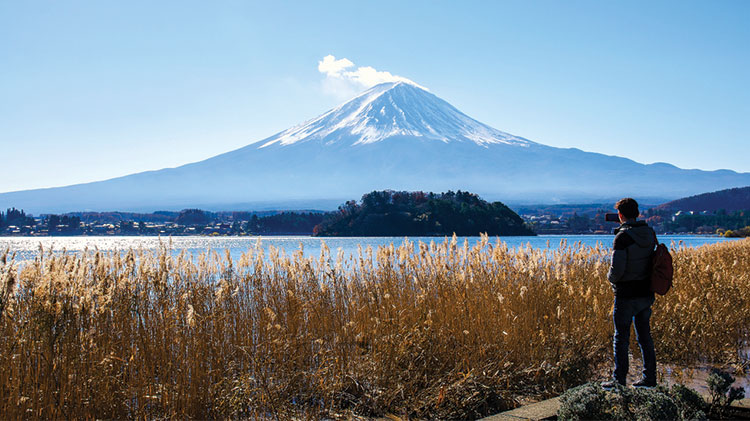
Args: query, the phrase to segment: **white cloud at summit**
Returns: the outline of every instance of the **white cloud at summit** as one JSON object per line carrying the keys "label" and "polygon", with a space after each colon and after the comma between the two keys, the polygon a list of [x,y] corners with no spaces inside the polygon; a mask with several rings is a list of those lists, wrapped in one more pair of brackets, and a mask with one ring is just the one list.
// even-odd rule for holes
{"label": "white cloud at summit", "polygon": [[346,58],[337,59],[334,55],[329,54],[318,62],[318,71],[326,76],[322,83],[323,92],[342,100],[348,99],[367,89],[382,83],[393,82],[406,82],[419,87],[426,89],[413,81],[405,77],[393,74],[387,71],[380,71],[370,66],[364,66],[356,67],[352,61]]}

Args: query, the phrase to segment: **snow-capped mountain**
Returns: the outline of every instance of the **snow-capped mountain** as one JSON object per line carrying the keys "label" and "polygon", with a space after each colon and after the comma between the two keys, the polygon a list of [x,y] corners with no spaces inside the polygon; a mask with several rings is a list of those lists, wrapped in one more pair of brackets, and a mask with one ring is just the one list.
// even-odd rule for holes
{"label": "snow-capped mountain", "polygon": [[396,136],[409,136],[446,142],[473,142],[479,145],[504,144],[526,146],[533,142],[500,131],[479,122],[462,113],[453,106],[418,86],[404,81],[377,85],[346,103],[314,119],[284,131],[264,141],[262,147],[278,144],[283,145],[291,145],[302,141],[328,144],[336,142],[352,142],[351,145],[367,144],[384,140]]}
{"label": "snow-capped mountain", "polygon": [[652,203],[709,191],[750,185],[750,173],[738,173],[727,170],[712,171],[684,170],[665,163],[644,165],[625,158],[547,146],[497,130],[471,118],[420,86],[405,81],[377,85],[346,103],[316,118],[239,149],[181,167],[145,172],[98,182],[56,188],[31,190],[0,194],[0,208],[14,206],[33,213],[95,210],[147,211],[196,207],[215,210],[224,209],[312,208],[332,209],[346,200],[356,199],[369,191],[386,189],[431,191],[466,190],[480,194],[484,199],[518,203],[602,202],[630,196]]}

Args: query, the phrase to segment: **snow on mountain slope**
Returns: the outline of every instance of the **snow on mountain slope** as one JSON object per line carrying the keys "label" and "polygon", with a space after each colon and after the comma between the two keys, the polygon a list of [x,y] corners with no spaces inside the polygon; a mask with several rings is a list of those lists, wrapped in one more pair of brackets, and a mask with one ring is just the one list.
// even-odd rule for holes
{"label": "snow on mountain slope", "polygon": [[470,141],[482,146],[499,143],[522,146],[528,146],[533,142],[495,129],[472,119],[441,99],[419,86],[406,82],[394,82],[379,84],[340,106],[314,119],[284,131],[266,140],[261,147],[265,147],[276,144],[286,146],[303,141],[330,144],[337,142],[354,140],[352,144],[369,144],[396,136],[410,136],[446,142],[459,141]]}

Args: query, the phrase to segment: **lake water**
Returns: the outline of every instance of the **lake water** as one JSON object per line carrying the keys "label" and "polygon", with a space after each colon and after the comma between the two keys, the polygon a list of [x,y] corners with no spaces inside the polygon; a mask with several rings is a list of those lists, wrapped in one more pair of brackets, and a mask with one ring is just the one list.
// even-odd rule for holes
{"label": "lake water", "polygon": [[[306,257],[319,257],[323,241],[329,248],[333,257],[341,250],[346,257],[357,254],[358,246],[375,248],[392,244],[399,246],[406,239],[414,243],[421,242],[427,243],[444,241],[447,237],[334,237],[325,238],[305,236],[227,237],[182,236],[169,238],[128,236],[96,237],[74,236],[72,237],[0,237],[0,249],[15,252],[17,261],[32,259],[38,255],[40,247],[46,252],[50,250],[58,252],[79,253],[85,250],[120,251],[131,249],[157,250],[160,246],[171,241],[172,250],[176,253],[183,250],[196,255],[213,249],[222,253],[228,249],[233,258],[237,258],[249,249],[255,248],[258,241],[266,253],[271,245],[289,255],[302,247]],[[613,235],[542,235],[534,237],[490,237],[491,242],[496,242],[498,238],[512,247],[524,247],[528,245],[534,248],[557,248],[563,239],[572,244],[576,242],[592,247],[599,243],[606,247],[611,247]],[[682,245],[689,247],[694,247],[721,242],[738,240],[714,236],[662,235],[658,239],[673,248]],[[461,246],[466,238],[471,246],[479,241],[481,237],[457,237]]]}

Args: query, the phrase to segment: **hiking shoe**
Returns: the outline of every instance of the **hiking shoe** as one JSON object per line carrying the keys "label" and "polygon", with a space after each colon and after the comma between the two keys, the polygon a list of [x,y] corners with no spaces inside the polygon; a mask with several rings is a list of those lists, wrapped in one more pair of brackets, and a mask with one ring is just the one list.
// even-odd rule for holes
{"label": "hiking shoe", "polygon": [[619,382],[618,380],[614,379],[612,380],[606,381],[601,383],[601,387],[606,390],[610,390],[616,388],[625,386],[625,382]]}
{"label": "hiking shoe", "polygon": [[632,387],[639,388],[645,388],[650,389],[656,387],[657,384],[655,380],[652,380],[642,379],[637,382],[633,383]]}

